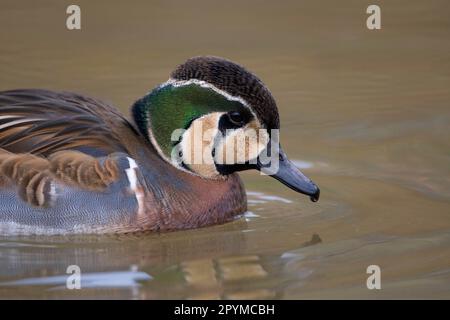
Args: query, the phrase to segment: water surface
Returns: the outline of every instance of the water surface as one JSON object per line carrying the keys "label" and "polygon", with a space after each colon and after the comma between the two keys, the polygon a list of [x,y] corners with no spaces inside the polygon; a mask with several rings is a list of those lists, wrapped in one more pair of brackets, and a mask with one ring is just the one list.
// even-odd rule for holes
{"label": "water surface", "polygon": [[[283,145],[288,154],[322,188],[321,200],[316,203],[255,172],[243,174],[249,200],[249,211],[244,218],[228,224],[180,232],[126,236],[26,237],[0,237],[0,298],[191,298],[251,299],[358,298],[450,298],[450,24],[449,1],[378,1],[382,10],[382,30],[370,32],[365,26],[367,1],[283,1],[283,5],[258,1],[194,1],[144,1],[116,4],[106,1],[77,1],[82,9],[82,31],[66,31],[65,24],[67,1],[2,1],[0,12],[0,90],[29,87],[76,91],[109,101],[125,112],[134,101],[167,78],[172,68],[191,56],[209,54],[222,56],[243,64],[264,80],[277,100],[281,116]],[[65,272],[68,265],[79,265],[83,273],[82,290],[65,290]],[[382,274],[382,290],[368,290],[366,268],[373,264],[380,266]]]}

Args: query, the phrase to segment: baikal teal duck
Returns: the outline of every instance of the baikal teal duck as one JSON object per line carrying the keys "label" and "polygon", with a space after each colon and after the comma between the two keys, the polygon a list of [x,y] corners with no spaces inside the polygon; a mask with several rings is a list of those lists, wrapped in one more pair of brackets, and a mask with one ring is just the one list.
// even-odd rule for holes
{"label": "baikal teal duck", "polygon": [[[23,89],[0,92],[0,228],[0,234],[127,233],[141,231],[161,231],[187,229],[222,223],[235,219],[246,211],[246,193],[237,171],[255,169],[265,172],[271,163],[261,161],[261,153],[276,155],[277,168],[269,174],[296,191],[307,195],[315,202],[319,197],[319,188],[292,164],[272,137],[272,133],[279,129],[279,116],[275,100],[261,80],[238,64],[218,57],[196,57],[188,60],[174,70],[168,80],[134,103],[131,108],[132,120],[128,120],[115,108],[98,100],[74,93],[32,89]],[[231,141],[251,130],[258,132],[258,139],[248,139],[244,148],[235,148],[240,157],[226,157],[227,161],[218,161],[219,155],[224,156]],[[188,161],[196,145],[203,147],[204,162]],[[201,128],[201,133],[212,132],[213,139],[207,144],[202,136],[195,133],[193,128]],[[180,129],[180,133],[175,140],[172,134]]]}

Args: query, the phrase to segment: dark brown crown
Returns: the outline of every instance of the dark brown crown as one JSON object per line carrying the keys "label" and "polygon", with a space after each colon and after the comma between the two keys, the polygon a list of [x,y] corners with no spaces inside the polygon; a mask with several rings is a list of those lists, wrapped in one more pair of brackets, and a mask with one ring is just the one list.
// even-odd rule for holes
{"label": "dark brown crown", "polygon": [[177,80],[186,80],[195,79],[205,81],[226,92],[234,96],[238,96],[244,99],[251,107],[258,117],[268,129],[279,129],[279,119],[278,110],[274,99],[270,92],[260,79],[240,65],[219,57],[207,56],[201,56],[189,59],[183,64],[179,66],[172,72],[171,77]]}

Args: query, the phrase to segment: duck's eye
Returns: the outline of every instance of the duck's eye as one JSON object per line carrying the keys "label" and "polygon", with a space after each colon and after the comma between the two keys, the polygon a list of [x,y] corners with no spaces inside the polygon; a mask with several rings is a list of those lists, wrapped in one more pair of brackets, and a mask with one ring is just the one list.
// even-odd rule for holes
{"label": "duck's eye", "polygon": [[244,117],[243,116],[240,112],[236,111],[233,111],[228,114],[228,115],[231,122],[236,125],[242,125],[244,121]]}

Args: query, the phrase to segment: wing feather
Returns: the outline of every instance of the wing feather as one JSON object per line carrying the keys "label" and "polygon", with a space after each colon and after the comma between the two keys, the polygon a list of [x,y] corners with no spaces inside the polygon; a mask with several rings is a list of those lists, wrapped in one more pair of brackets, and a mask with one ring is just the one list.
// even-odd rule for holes
{"label": "wing feather", "polygon": [[29,153],[46,157],[55,152],[66,150],[78,150],[94,156],[105,155],[116,152],[126,152],[126,148],[123,144],[121,138],[114,133],[114,127],[121,126],[133,127],[115,108],[98,100],[73,93],[33,89],[23,89],[0,92],[0,148],[15,153]]}

